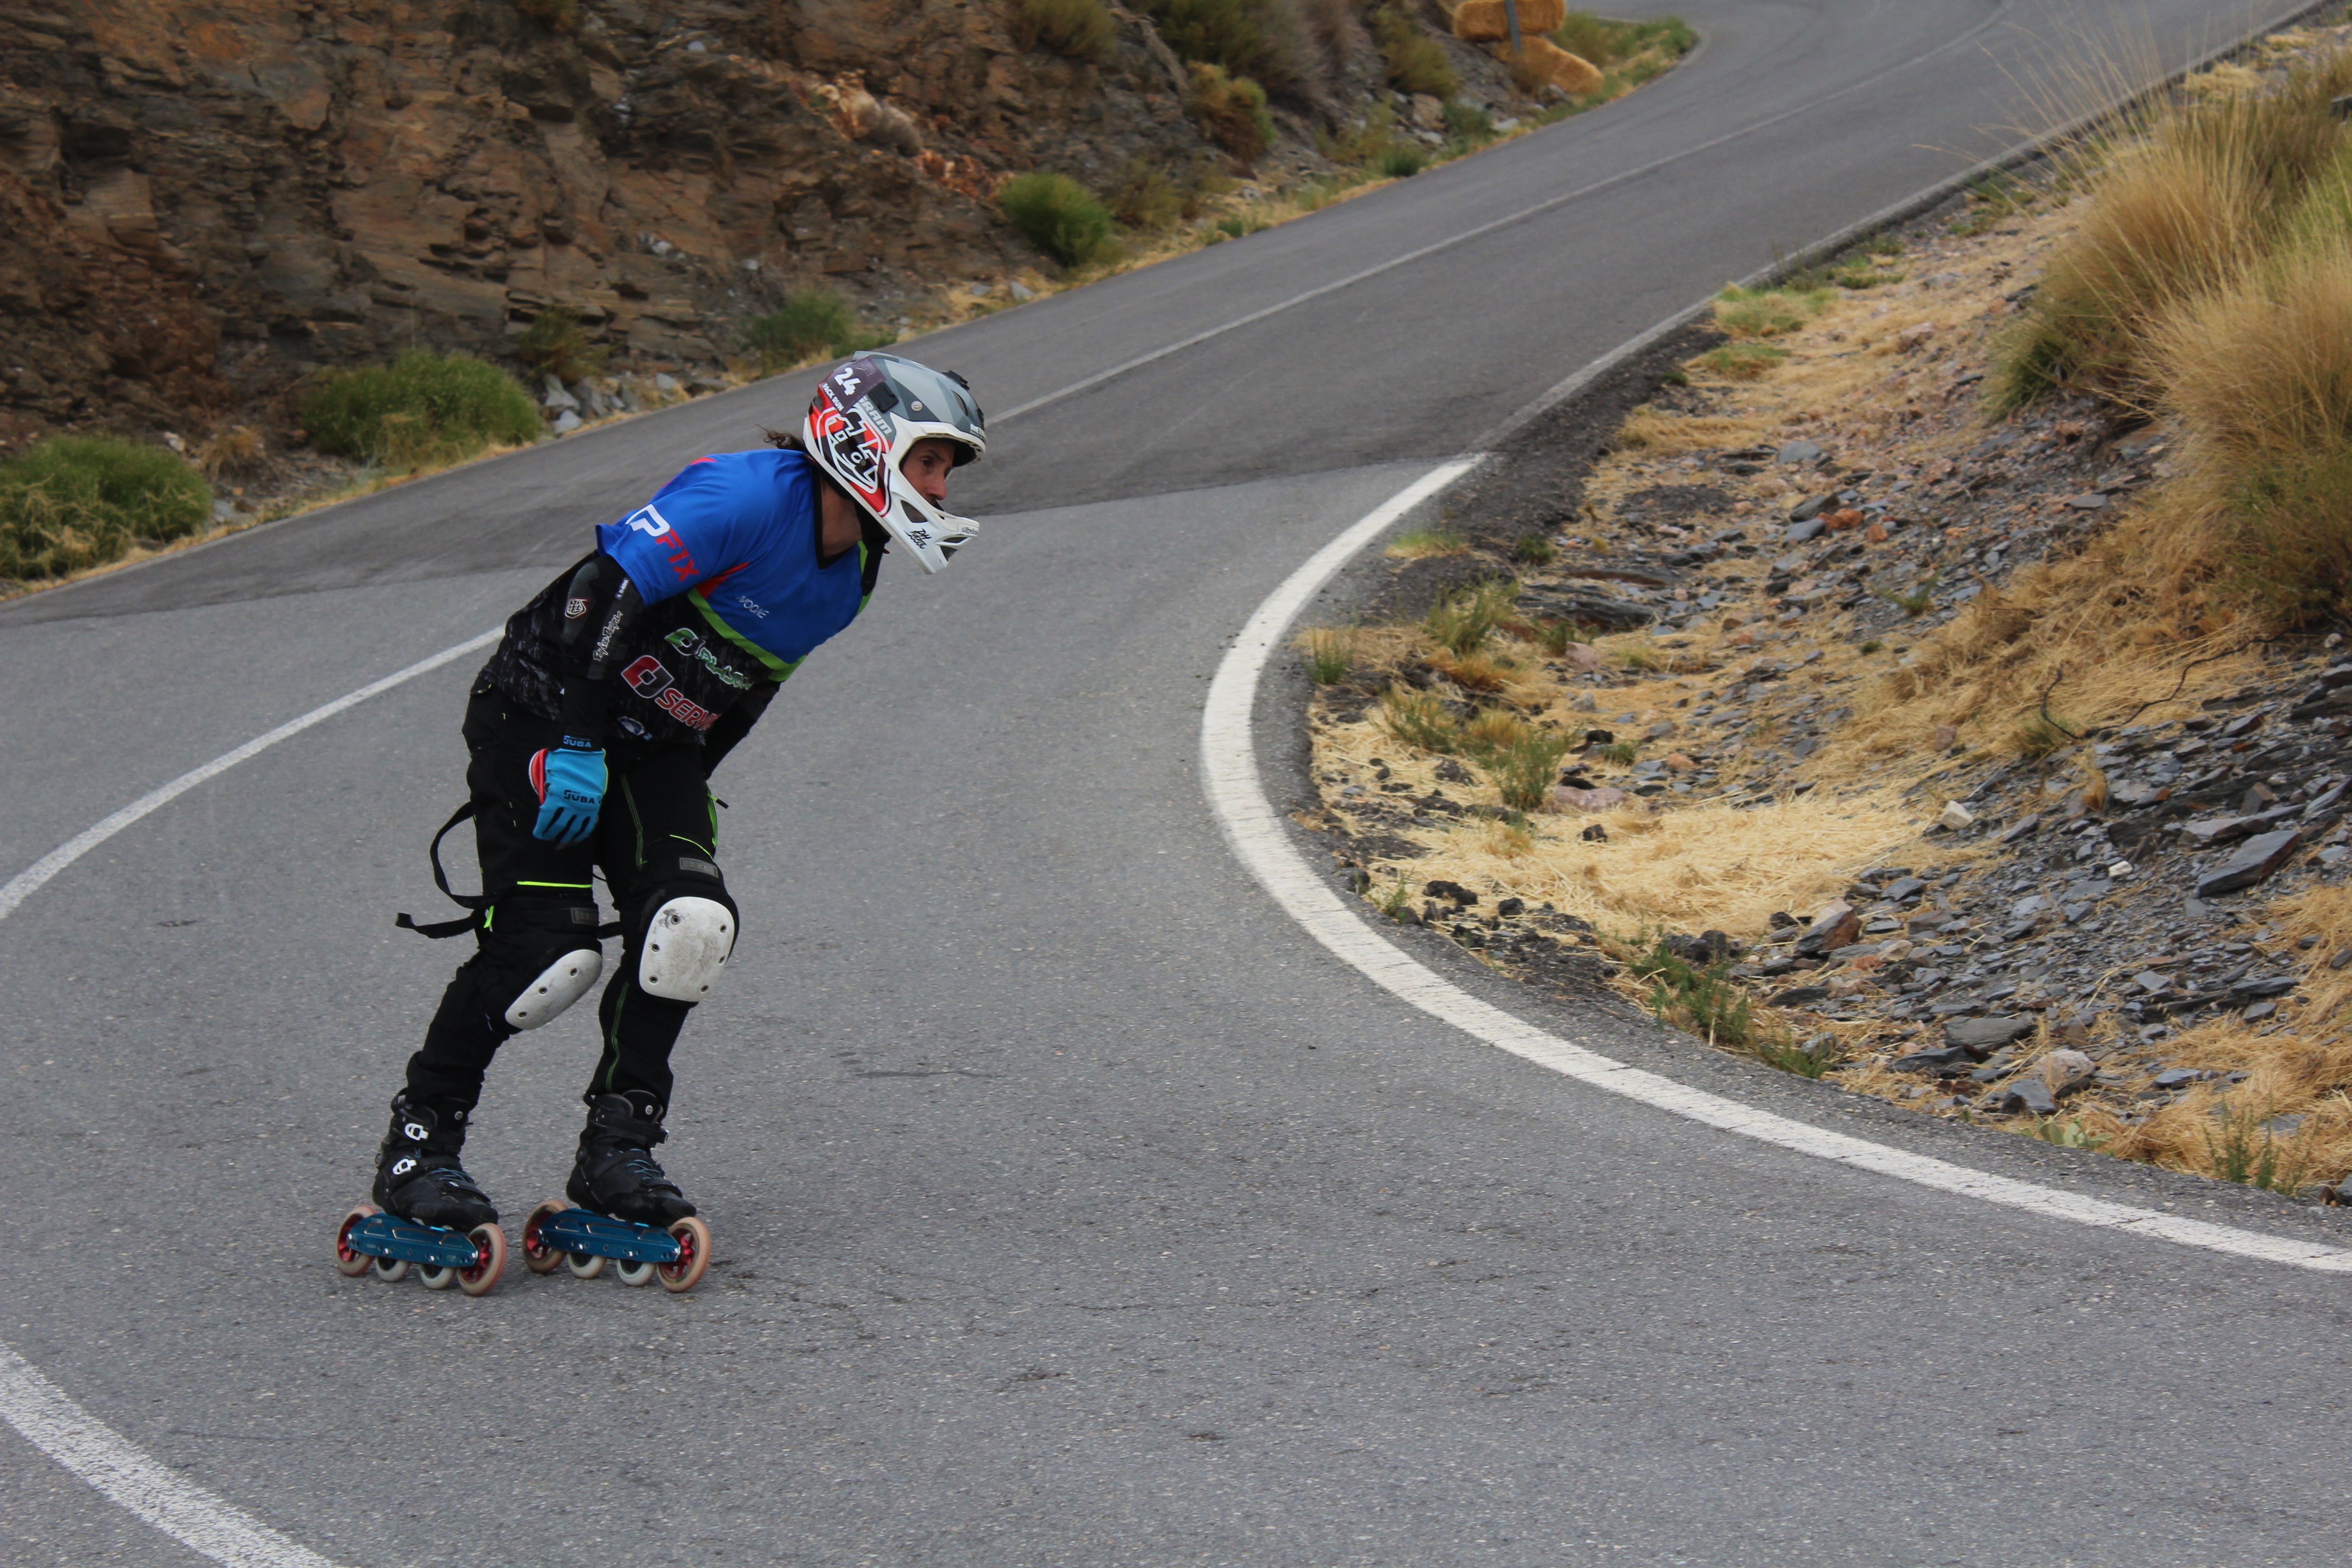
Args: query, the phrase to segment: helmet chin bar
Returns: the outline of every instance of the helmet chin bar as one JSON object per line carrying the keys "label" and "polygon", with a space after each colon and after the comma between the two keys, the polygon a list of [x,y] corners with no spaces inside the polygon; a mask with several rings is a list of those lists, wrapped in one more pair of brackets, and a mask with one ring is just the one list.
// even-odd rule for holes
{"label": "helmet chin bar", "polygon": [[895,469],[887,476],[892,505],[877,520],[929,574],[942,571],[950,556],[980,531],[977,521],[945,511],[924,498]]}

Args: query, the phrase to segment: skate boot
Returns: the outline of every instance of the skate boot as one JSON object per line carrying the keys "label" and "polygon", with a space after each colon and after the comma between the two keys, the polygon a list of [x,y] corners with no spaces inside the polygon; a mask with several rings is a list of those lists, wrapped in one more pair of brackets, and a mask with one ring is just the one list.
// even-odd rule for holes
{"label": "skate boot", "polygon": [[391,1123],[380,1148],[373,1194],[374,1202],[391,1214],[421,1225],[447,1227],[463,1233],[497,1221],[497,1209],[461,1165],[459,1154],[465,1136],[464,1111],[444,1111],[412,1100],[404,1090],[392,1103]]}
{"label": "skate boot", "polygon": [[650,1151],[667,1137],[661,1122],[666,1110],[648,1091],[635,1091],[593,1096],[566,1194],[572,1203],[594,1213],[661,1229],[697,1213],[696,1207],[654,1160]]}

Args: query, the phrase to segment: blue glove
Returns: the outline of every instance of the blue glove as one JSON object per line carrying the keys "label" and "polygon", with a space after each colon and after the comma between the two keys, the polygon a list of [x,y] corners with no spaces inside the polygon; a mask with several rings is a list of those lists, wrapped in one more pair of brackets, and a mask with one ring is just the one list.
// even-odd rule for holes
{"label": "blue glove", "polygon": [[562,746],[544,750],[532,756],[530,771],[533,784],[542,804],[533,832],[535,837],[568,846],[583,841],[593,831],[608,781],[604,751],[576,737],[565,736]]}

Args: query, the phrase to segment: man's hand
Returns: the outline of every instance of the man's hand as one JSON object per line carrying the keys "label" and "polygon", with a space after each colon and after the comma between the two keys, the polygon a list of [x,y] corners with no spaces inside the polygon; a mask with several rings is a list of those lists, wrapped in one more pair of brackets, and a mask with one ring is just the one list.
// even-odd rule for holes
{"label": "man's hand", "polygon": [[530,759],[531,781],[542,805],[533,830],[534,837],[567,846],[582,842],[593,831],[608,780],[604,752],[589,741],[566,735],[560,746],[541,751]]}

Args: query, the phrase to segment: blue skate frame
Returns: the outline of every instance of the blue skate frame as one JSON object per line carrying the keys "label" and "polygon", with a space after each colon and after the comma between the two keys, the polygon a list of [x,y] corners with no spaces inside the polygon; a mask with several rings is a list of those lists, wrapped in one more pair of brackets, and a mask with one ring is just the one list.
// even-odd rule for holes
{"label": "blue skate frame", "polygon": [[369,1256],[403,1260],[429,1267],[471,1269],[485,1262],[480,1248],[465,1234],[446,1227],[430,1226],[404,1220],[379,1212],[352,1226],[343,1237],[352,1251]]}
{"label": "blue skate frame", "polygon": [[683,1252],[677,1240],[662,1229],[602,1215],[573,1206],[540,1222],[535,1237],[541,1247],[579,1256],[601,1257],[631,1263],[669,1264],[677,1261]]}

